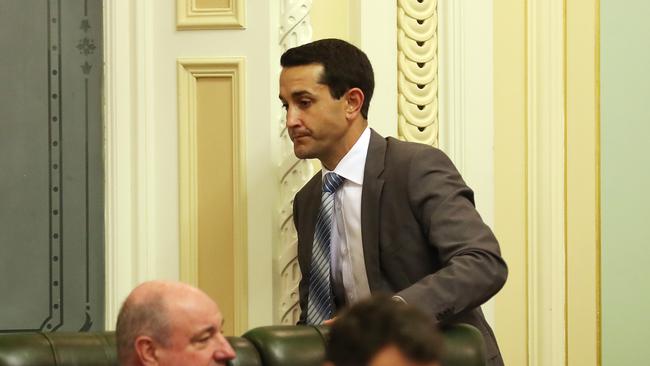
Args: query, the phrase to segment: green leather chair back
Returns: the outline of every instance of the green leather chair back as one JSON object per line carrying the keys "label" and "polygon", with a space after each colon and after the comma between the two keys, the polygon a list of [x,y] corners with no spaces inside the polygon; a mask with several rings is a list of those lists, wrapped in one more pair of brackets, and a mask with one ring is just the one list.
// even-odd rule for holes
{"label": "green leather chair back", "polygon": [[[17,333],[0,335],[0,366],[50,366],[54,365],[61,366],[119,366],[116,349],[114,332],[86,333]],[[231,366],[262,366],[259,354],[255,347],[246,339],[238,337],[226,337],[235,350],[237,357],[231,362]]]}
{"label": "green leather chair back", "polygon": [[324,358],[325,350],[325,339],[317,327],[311,326],[288,326],[268,326],[255,328],[245,333],[243,337],[249,340],[258,350],[264,366],[320,366]]}
{"label": "green leather chair back", "polygon": [[[244,334],[243,337],[249,340],[258,349],[264,366],[321,366],[325,353],[325,343],[329,334],[329,327],[323,326],[267,326],[253,329]],[[485,366],[485,346],[481,333],[475,327],[465,324],[458,324],[442,328],[442,333],[445,350],[442,362],[442,366]]]}
{"label": "green leather chair back", "polygon": [[467,324],[455,324],[442,329],[443,340],[445,349],[442,366],[485,366],[485,361],[486,355],[485,344],[481,332],[476,328]]}
{"label": "green leather chair back", "polygon": [[65,333],[24,333],[0,335],[0,366],[42,366],[61,365],[70,366],[83,365],[114,366],[118,365],[114,334],[109,332],[103,333]]}
{"label": "green leather chair back", "polygon": [[231,361],[231,366],[263,366],[263,364],[259,353],[253,344],[248,340],[244,338],[238,337],[226,337],[231,345],[235,351],[236,355],[235,359]]}
{"label": "green leather chair back", "polygon": [[[0,335],[0,366],[86,366],[90,365],[105,366],[118,366],[114,332],[102,332],[100,333],[17,333]],[[324,326],[268,326],[253,329],[247,332],[241,337],[227,337],[238,356],[232,361],[232,366],[320,366],[324,357],[326,340],[330,329]],[[485,347],[481,333],[475,328],[469,325],[455,325],[443,329],[442,334],[446,351],[442,366],[485,366]]]}

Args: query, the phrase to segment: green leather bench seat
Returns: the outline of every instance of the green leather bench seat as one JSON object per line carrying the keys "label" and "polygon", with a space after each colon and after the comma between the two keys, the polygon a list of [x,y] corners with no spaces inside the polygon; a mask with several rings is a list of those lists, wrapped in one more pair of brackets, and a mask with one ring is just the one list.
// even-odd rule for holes
{"label": "green leather bench seat", "polygon": [[[88,366],[92,365],[105,366],[118,366],[115,344],[115,336],[113,332],[101,332],[99,333],[17,333],[0,335],[0,366]],[[328,334],[328,328],[323,326],[269,326],[252,329],[240,337],[227,337],[238,357],[232,362],[232,366],[320,366],[324,356],[325,344]],[[484,343],[480,332],[474,327],[467,325],[454,325],[443,330],[443,338],[446,350],[446,357],[443,361],[443,366],[484,366]]]}

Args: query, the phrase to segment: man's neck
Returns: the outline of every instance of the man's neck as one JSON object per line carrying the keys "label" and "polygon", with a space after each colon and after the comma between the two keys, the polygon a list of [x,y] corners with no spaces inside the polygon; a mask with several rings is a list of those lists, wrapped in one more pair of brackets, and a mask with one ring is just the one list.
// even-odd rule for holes
{"label": "man's neck", "polygon": [[348,132],[343,139],[340,144],[340,148],[336,151],[331,156],[320,159],[321,164],[326,168],[331,171],[333,171],[341,160],[352,148],[358,140],[362,134],[368,126],[367,120],[362,119],[359,121],[355,121]]}

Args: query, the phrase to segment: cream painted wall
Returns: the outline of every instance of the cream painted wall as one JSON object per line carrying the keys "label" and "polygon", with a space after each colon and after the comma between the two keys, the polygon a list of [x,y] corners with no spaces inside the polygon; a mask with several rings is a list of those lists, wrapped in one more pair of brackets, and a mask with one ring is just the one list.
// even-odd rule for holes
{"label": "cream painted wall", "polygon": [[337,38],[352,42],[350,35],[350,0],[313,0],[310,18],[313,30],[313,40],[329,38]]}
{"label": "cream painted wall", "polygon": [[[156,65],[154,86],[157,109],[153,118],[160,126],[157,136],[157,151],[162,155],[175,152],[177,144],[176,125],[176,76],[171,70],[178,57],[206,57],[243,56],[246,61],[246,116],[247,140],[246,144],[248,217],[248,274],[249,328],[272,323],[271,308],[267,305],[272,303],[271,259],[272,213],[271,207],[277,190],[274,168],[270,160],[271,112],[275,110],[275,96],[270,95],[269,74],[274,61],[270,59],[270,48],[276,32],[269,32],[270,18],[277,14],[277,8],[271,8],[269,2],[247,1],[247,30],[190,31],[176,32],[173,27],[174,11],[174,0],[166,0],[168,6],[161,6],[160,0],[156,0],[156,6],[152,9],[158,20],[153,27]],[[171,160],[176,157],[168,154],[166,159],[157,159],[158,181],[167,183],[159,187],[159,197],[173,197],[177,190],[177,166]],[[163,234],[157,242],[167,246],[166,250],[173,254],[176,244],[178,217],[174,214],[179,211],[156,210],[158,214],[158,228],[171,228],[168,240],[163,240],[168,236]],[[168,257],[158,259],[163,268],[173,268],[178,261]],[[175,270],[168,275],[176,275]],[[176,207],[175,201],[170,207]]]}
{"label": "cream painted wall", "polygon": [[495,0],[494,16],[495,176],[495,196],[496,228],[510,271],[508,282],[497,300],[496,313],[497,330],[506,364],[523,365],[597,365],[599,361],[598,247],[597,142],[598,105],[596,97],[598,76],[595,43],[598,33],[597,0],[579,0],[568,2],[553,0]]}
{"label": "cream painted wall", "polygon": [[649,212],[650,198],[646,193],[650,183],[650,159],[646,147],[650,137],[650,109],[647,102],[650,97],[650,49],[647,42],[650,37],[650,25],[647,21],[647,16],[650,12],[650,3],[644,0],[622,2],[611,0],[602,0],[600,9],[601,27],[600,37],[601,77],[600,91],[601,113],[601,197],[602,262],[601,272],[602,332],[602,366],[627,365],[650,365],[650,348],[646,345],[650,335],[650,280],[650,216]]}
{"label": "cream painted wall", "polygon": [[271,70],[276,71],[277,61],[270,59],[273,54],[272,45],[277,43],[277,20],[279,9],[276,2],[247,1],[247,28],[243,30],[176,31],[175,26],[175,0],[106,1],[107,149],[107,288],[107,329],[113,327],[119,304],[134,285],[144,280],[157,278],[174,279],[179,278],[178,128],[176,59],[183,58],[240,56],[246,58],[246,136],[248,213],[249,327],[270,324],[272,320],[272,248],[271,244],[273,204],[277,190],[276,175],[271,159],[271,117],[277,114],[276,95],[271,94]]}
{"label": "cream painted wall", "polygon": [[396,9],[395,2],[389,1],[361,0],[350,0],[350,33],[351,41],[366,52],[373,66],[375,77],[375,90],[368,118],[370,126],[384,136],[397,136],[397,35],[395,31],[396,23]]}
{"label": "cream painted wall", "polygon": [[[477,207],[483,218],[492,227],[494,223],[494,165],[492,63],[492,1],[484,1],[477,3],[442,0],[438,2],[439,24],[439,53],[440,141],[441,147],[452,159],[475,192]],[[311,15],[314,39],[334,37],[344,39],[362,48],[368,55],[375,71],[376,87],[371,106],[369,120],[370,126],[384,135],[397,136],[397,37],[396,3],[364,0],[336,1],[314,0]],[[482,307],[488,320],[494,327],[494,303],[490,302]]]}
{"label": "cream painted wall", "polygon": [[[469,186],[474,190],[476,207],[483,219],[490,227],[494,229],[494,158],[493,73],[493,1],[469,2],[461,2],[450,0],[440,0],[438,5],[439,119],[440,148],[447,153],[458,169]],[[494,299],[482,306],[487,320],[494,328],[498,327],[494,315]]]}
{"label": "cream painted wall", "polygon": [[[178,169],[177,102],[175,62],[177,58],[240,56],[246,57],[246,92],[248,183],[249,327],[272,323],[272,249],[270,239],[274,234],[273,218],[277,187],[275,166],[272,160],[271,124],[278,120],[277,81],[279,51],[276,47],[280,0],[259,3],[248,1],[247,30],[175,31],[175,0],[107,1],[107,163],[110,167],[107,185],[109,199],[107,237],[111,252],[108,259],[110,269],[107,326],[111,329],[120,302],[136,283],[152,278],[178,278]],[[459,164],[477,194],[479,209],[487,222],[491,223],[492,188],[491,167],[491,62],[483,58],[491,52],[491,23],[481,13],[489,14],[491,6],[487,3],[471,9],[456,20],[464,20],[454,35],[466,33],[466,44],[455,43],[451,48],[464,49],[464,76],[451,81],[454,90],[466,99],[452,102],[465,113],[464,122],[469,129],[462,140],[445,142],[449,150],[463,151],[467,164]],[[395,28],[396,24],[396,3],[365,0],[350,0],[347,7],[336,7],[324,0],[313,0],[314,38],[345,37],[367,52],[375,70],[376,90],[370,112],[370,125],[384,135],[397,136],[397,65]],[[488,318],[492,320],[491,311],[488,307]]]}
{"label": "cream painted wall", "polygon": [[502,253],[509,267],[509,277],[496,302],[496,322],[499,326],[495,330],[505,362],[509,365],[528,365],[527,308],[527,280],[526,247],[527,235],[526,224],[527,206],[525,201],[526,193],[526,56],[525,44],[526,40],[525,7],[525,0],[495,0],[494,13],[494,79],[495,163],[495,232],[500,241]]}
{"label": "cream painted wall", "polygon": [[[441,148],[448,153],[476,194],[477,207],[486,222],[492,226],[494,222],[494,162],[492,75],[492,2],[464,3],[443,0],[438,2],[439,21],[440,107],[440,138]],[[396,136],[397,122],[396,27],[396,7],[394,3],[362,0],[342,1],[314,0],[311,17],[315,39],[334,37],[347,40],[362,48],[368,55],[373,65],[377,84],[370,110],[369,125],[384,135]],[[494,326],[494,305],[492,301],[483,307],[489,322]]]}
{"label": "cream painted wall", "polygon": [[369,125],[383,136],[397,136],[397,65],[396,4],[392,2],[382,2],[371,0],[313,0],[311,18],[313,29],[313,39],[334,38],[344,39],[362,49],[367,55],[371,62],[375,76],[375,88],[369,112]]}

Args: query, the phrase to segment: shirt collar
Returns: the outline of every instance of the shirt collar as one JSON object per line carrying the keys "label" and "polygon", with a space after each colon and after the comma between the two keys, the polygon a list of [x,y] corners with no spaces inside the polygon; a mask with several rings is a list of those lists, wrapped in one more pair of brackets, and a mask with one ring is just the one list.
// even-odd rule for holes
{"label": "shirt collar", "polygon": [[[353,146],[341,160],[334,170],[335,173],[350,181],[360,185],[363,184],[365,165],[370,139],[370,128],[366,127],[364,131],[360,136]],[[323,166],[322,171],[323,176],[330,171]]]}

